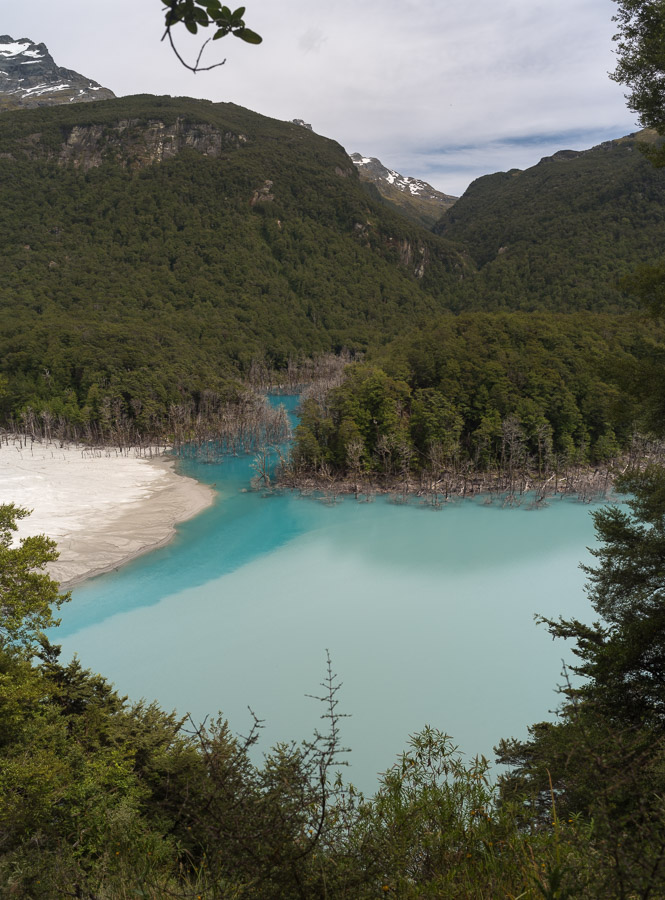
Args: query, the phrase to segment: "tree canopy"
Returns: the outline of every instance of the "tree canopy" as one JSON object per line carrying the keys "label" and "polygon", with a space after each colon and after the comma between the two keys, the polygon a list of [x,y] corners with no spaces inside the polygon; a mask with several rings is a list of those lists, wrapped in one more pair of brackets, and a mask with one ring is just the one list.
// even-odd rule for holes
{"label": "tree canopy", "polygon": [[619,32],[614,38],[617,43],[618,65],[611,77],[629,88],[630,92],[627,96],[629,109],[638,113],[641,124],[645,127],[655,128],[661,134],[665,133],[665,3],[661,0],[617,0],[618,9],[613,21],[618,23]]}
{"label": "tree canopy", "polygon": [[60,593],[58,584],[44,571],[46,565],[58,558],[55,541],[43,536],[31,536],[20,540],[16,547],[13,543],[14,533],[17,529],[17,521],[28,516],[30,511],[11,504],[0,505],[0,649],[4,646],[19,647],[27,651],[34,650],[44,630],[59,623],[53,616],[53,610],[69,599],[69,593]]}

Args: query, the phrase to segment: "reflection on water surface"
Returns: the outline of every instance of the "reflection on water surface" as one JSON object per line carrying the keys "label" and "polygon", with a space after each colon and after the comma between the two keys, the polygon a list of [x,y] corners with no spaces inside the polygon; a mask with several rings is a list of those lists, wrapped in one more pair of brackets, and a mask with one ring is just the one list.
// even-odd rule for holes
{"label": "reflection on water surface", "polygon": [[506,509],[466,501],[435,510],[392,504],[383,497],[368,505],[348,498],[334,507],[290,494],[265,497],[245,490],[251,476],[248,459],[232,459],[219,466],[187,464],[187,473],[218,486],[218,503],[181,529],[170,545],[76,588],[57,636],[67,657],[76,651],[85,665],[102,672],[134,699],[145,697],[200,718],[221,708],[234,730],[245,733],[249,725],[248,704],[266,723],[264,745],[308,734],[319,723],[320,710],[304,694],[316,694],[324,673],[326,647],[341,679],[340,708],[352,716],[343,722],[344,743],[353,749],[348,776],[366,790],[373,790],[376,771],[385,769],[404,746],[407,735],[427,723],[449,732],[467,754],[489,754],[500,737],[525,735],[525,726],[546,717],[559,700],[554,692],[567,648],[534,624],[533,614],[590,616],[579,566],[594,538],[589,508],[570,500],[557,500],[544,510]]}

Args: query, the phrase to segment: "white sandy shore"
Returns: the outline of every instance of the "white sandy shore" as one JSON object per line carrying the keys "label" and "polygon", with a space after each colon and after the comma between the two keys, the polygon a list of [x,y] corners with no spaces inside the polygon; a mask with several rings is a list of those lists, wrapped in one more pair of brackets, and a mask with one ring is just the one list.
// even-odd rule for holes
{"label": "white sandy shore", "polygon": [[34,511],[19,523],[18,537],[43,533],[57,542],[61,557],[48,569],[64,588],[91,576],[112,569],[149,550],[168,542],[174,534],[175,524],[194,516],[213,502],[214,492],[210,487],[175,473],[173,460],[163,457],[144,458],[110,449],[93,450],[79,446],[35,442],[26,446],[17,440],[0,444],[0,503],[12,502]]}

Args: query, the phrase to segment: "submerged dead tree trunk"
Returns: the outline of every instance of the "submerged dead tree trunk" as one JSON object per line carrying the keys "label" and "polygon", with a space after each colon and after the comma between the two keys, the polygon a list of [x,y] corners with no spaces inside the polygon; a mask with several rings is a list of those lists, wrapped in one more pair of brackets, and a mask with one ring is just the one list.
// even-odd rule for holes
{"label": "submerged dead tree trunk", "polygon": [[283,406],[273,407],[265,397],[250,393],[244,395],[236,402],[222,404],[215,406],[209,402],[204,412],[174,407],[172,423],[174,438],[174,447],[180,456],[204,462],[218,463],[224,456],[259,453],[262,448],[283,444],[291,438],[291,431],[287,413]]}

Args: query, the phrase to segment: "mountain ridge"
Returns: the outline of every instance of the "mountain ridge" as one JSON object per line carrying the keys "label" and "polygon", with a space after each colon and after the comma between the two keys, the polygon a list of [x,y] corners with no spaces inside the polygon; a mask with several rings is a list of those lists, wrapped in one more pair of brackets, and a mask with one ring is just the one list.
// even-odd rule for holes
{"label": "mountain ridge", "polygon": [[167,419],[169,409],[230,392],[257,359],[278,367],[299,356],[338,350],[364,351],[371,342],[394,334],[447,308],[447,291],[473,268],[461,250],[383,206],[366,192],[341,145],[297,125],[265,117],[237,106],[183,98],[140,96],[6,112],[0,136],[0,378],[9,388],[0,399],[0,416],[6,420],[30,408],[75,423],[130,420],[148,432]]}
{"label": "mountain ridge", "polygon": [[634,304],[621,289],[620,280],[639,264],[655,262],[665,251],[665,171],[654,168],[639,150],[640,145],[654,142],[655,136],[648,132],[637,132],[582,151],[561,150],[524,170],[516,169],[485,175],[473,181],[455,205],[445,212],[432,231],[464,246],[477,266],[477,274],[468,282],[459,308],[487,309],[622,310]]}
{"label": "mountain ridge", "polygon": [[401,213],[427,228],[431,228],[438,220],[441,214],[455,203],[458,198],[439,191],[423,180],[403,175],[394,170],[387,168],[377,157],[367,157],[355,152],[349,155],[358,170],[361,180],[374,185],[379,193],[390,206],[398,209]]}
{"label": "mountain ridge", "polygon": [[8,35],[1,35],[0,40],[0,111],[18,108],[88,102],[115,98],[114,93],[96,82],[72,70],[57,66],[44,43],[35,43],[29,38],[14,39]]}
{"label": "mountain ridge", "polygon": [[[318,135],[306,123],[275,120],[230,103],[140,95],[88,103],[69,102],[6,111],[0,136],[0,307],[5,313],[0,336],[0,376],[10,387],[0,399],[0,416],[19,416],[28,406],[76,422],[103,421],[113,412],[148,429],[175,404],[201,404],[203,396],[221,395],[245,376],[257,358],[279,369],[300,356],[343,349],[362,354],[409,331],[426,330],[433,317],[468,311],[525,310],[623,312],[629,305],[617,282],[637,262],[650,262],[665,252],[665,182],[636,150],[635,135],[583,151],[560,151],[527,170],[491,174],[475,181],[438,222],[433,234],[361,176],[369,168],[402,199],[431,198],[433,187],[388,169],[371,157],[350,158],[338,142]],[[5,43],[10,53],[40,62],[42,46]]]}

